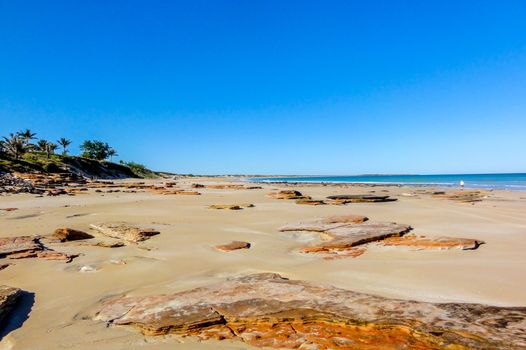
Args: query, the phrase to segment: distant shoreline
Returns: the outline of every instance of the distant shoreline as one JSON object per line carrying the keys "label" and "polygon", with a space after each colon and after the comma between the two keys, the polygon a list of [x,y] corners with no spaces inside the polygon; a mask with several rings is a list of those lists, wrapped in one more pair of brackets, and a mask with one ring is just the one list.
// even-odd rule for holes
{"label": "distant shoreline", "polygon": [[331,184],[329,185],[343,184],[369,186],[411,186],[422,187],[461,188],[460,183],[464,182],[464,188],[471,189],[501,190],[526,191],[526,173],[500,173],[498,174],[466,174],[444,175],[368,175],[346,176],[293,176],[281,177],[277,176],[257,177],[248,177],[246,181],[257,183],[292,184]]}

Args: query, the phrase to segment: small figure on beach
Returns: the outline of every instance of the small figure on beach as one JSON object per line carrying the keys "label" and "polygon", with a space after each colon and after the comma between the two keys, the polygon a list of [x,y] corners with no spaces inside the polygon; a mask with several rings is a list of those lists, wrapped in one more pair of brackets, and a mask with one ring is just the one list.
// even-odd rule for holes
{"label": "small figure on beach", "polygon": [[459,184],[461,188],[464,188],[464,181],[462,180],[461,179]]}

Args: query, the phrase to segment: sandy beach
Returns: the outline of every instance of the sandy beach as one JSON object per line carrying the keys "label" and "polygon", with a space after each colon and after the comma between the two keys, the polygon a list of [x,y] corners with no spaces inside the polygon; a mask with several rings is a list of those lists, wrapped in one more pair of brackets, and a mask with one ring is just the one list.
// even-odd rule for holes
{"label": "sandy beach", "polygon": [[[106,298],[119,295],[140,296],[178,292],[250,273],[274,272],[286,277],[391,298],[432,302],[462,302],[504,306],[526,306],[526,215],[526,193],[506,191],[490,191],[482,201],[471,204],[430,196],[431,188],[384,186],[369,187],[346,185],[333,186],[307,185],[261,184],[261,189],[223,189],[199,188],[200,196],[161,195],[147,191],[132,193],[96,193],[93,189],[73,196],[39,197],[27,193],[0,197],[0,208],[19,208],[12,211],[0,211],[1,236],[46,235],[63,226],[95,234],[89,224],[101,222],[124,222],[157,229],[161,234],[139,244],[114,249],[83,245],[79,241],[51,244],[52,248],[62,252],[82,254],[69,263],[36,259],[1,259],[10,266],[0,272],[2,284],[15,286],[29,292],[24,298],[24,307],[29,314],[26,320],[23,314],[10,320],[7,334],[0,343],[0,349],[174,349],[253,349],[249,345],[236,341],[203,341],[171,335],[152,337],[144,336],[132,327],[110,326],[93,320],[93,313]],[[405,223],[413,228],[412,233],[429,237],[442,236],[479,239],[486,243],[475,250],[442,250],[370,245],[362,256],[327,260],[314,255],[298,253],[298,248],[310,240],[310,236],[277,231],[282,225],[329,216],[349,214],[363,215],[374,221]],[[398,200],[393,202],[311,206],[267,197],[269,191],[294,189],[314,198],[324,198],[331,195],[367,193],[386,194]],[[208,184],[245,183],[230,178],[178,178],[176,186],[189,190],[192,183]],[[251,248],[227,252],[217,251],[214,246],[232,241],[250,241]],[[255,206],[239,210],[216,210],[207,208],[215,204],[236,204],[249,203]],[[162,183],[162,180],[145,180],[149,183]],[[91,271],[81,272],[86,265]]]}

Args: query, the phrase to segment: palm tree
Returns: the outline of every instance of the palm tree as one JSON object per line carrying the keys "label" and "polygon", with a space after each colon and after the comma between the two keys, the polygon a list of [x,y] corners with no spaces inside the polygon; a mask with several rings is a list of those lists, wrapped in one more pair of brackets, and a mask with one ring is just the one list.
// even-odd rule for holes
{"label": "palm tree", "polygon": [[29,145],[31,141],[31,140],[36,139],[36,133],[32,133],[30,129],[26,129],[26,130],[18,132],[17,135],[24,141],[26,145]]}
{"label": "palm tree", "polygon": [[113,156],[117,156],[118,155],[115,149],[111,148],[110,148],[107,153],[107,154],[110,158],[110,162],[112,162],[112,160]]}
{"label": "palm tree", "polygon": [[61,138],[57,141],[60,146],[62,146],[63,150],[62,154],[65,155],[68,153],[67,147],[71,144],[71,140],[69,140],[65,138]]}
{"label": "palm tree", "polygon": [[52,153],[53,155],[55,151],[58,147],[58,145],[54,143],[50,142],[48,142],[46,148],[46,152],[48,160],[49,159]]}
{"label": "palm tree", "polygon": [[49,142],[48,141],[44,139],[40,139],[37,143],[36,148],[39,151],[43,152],[47,152],[47,147]]}
{"label": "palm tree", "polygon": [[24,140],[18,135],[10,133],[9,137],[3,137],[2,147],[4,151],[12,156],[16,159],[20,158],[27,150],[27,146]]}

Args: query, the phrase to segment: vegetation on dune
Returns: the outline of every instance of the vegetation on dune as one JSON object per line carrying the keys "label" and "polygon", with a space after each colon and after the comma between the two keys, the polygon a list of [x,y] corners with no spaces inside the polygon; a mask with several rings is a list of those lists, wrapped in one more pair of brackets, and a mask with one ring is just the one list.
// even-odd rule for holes
{"label": "vegetation on dune", "polygon": [[[117,151],[105,142],[94,140],[86,140],[80,145],[81,152],[80,156],[70,156],[68,147],[72,144],[72,140],[62,137],[55,143],[42,138],[37,139],[37,134],[28,129],[16,133],[11,133],[0,140],[0,172],[32,172],[53,173],[70,172],[89,177],[158,177],[160,174],[147,169],[144,165],[134,162],[126,162],[121,160],[118,164],[113,162],[113,157],[118,156]],[[55,154],[60,145],[61,154]]]}

